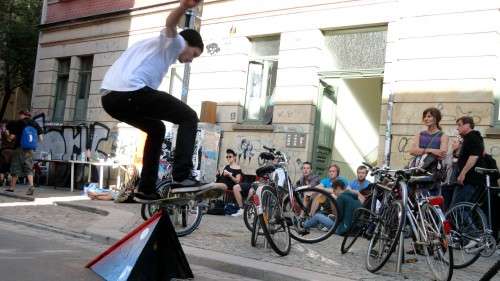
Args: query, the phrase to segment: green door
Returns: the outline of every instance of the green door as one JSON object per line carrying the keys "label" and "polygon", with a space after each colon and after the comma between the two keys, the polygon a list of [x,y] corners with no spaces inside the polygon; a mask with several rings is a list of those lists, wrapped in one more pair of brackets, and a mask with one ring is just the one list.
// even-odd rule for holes
{"label": "green door", "polygon": [[336,120],[337,93],[333,86],[320,78],[318,98],[316,113],[315,128],[313,149],[313,166],[316,174],[322,175],[326,175],[328,167],[332,158],[332,151],[334,140],[334,135]]}

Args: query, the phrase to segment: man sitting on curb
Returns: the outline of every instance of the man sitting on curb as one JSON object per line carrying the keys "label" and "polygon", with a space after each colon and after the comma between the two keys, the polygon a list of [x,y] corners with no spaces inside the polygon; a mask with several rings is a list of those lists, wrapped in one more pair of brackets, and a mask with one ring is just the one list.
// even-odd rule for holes
{"label": "man sitting on curb", "polygon": [[[342,180],[335,180],[332,182],[333,188],[332,196],[336,198],[338,210],[342,215],[342,219],[339,224],[336,230],[336,234],[340,235],[344,235],[348,230],[352,224],[353,216],[354,211],[362,206],[356,194],[349,190],[347,190],[345,185]],[[304,223],[304,228],[307,232],[311,228],[316,226],[320,224],[328,229],[330,229],[336,223],[331,217],[324,214],[320,212],[317,212],[309,219]]]}

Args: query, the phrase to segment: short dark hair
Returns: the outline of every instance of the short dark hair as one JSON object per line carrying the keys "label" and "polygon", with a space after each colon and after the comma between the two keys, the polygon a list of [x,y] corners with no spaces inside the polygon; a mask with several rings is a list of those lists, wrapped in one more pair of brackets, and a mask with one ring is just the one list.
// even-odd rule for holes
{"label": "short dark hair", "polygon": [[231,149],[227,149],[226,152],[226,154],[232,154],[233,156],[237,156],[236,155],[235,151]]}
{"label": "short dark hair", "polygon": [[182,36],[189,46],[194,47],[199,47],[202,53],[204,49],[204,44],[201,36],[199,32],[193,29],[185,29],[178,34]]}
{"label": "short dark hair", "polygon": [[367,171],[368,170],[366,166],[362,165],[360,165],[357,169],[357,171],[362,170],[366,170]]}
{"label": "short dark hair", "polygon": [[328,168],[329,171],[332,167],[335,167],[337,172],[337,176],[341,175],[340,174],[340,167],[336,164],[330,164]]}
{"label": "short dark hair", "polygon": [[332,182],[332,188],[337,188],[337,187],[342,189],[343,191],[346,188],[345,183],[341,180],[337,179]]}
{"label": "short dark hair", "polygon": [[473,118],[469,116],[463,116],[459,118],[456,121],[457,124],[460,120],[462,123],[463,124],[469,124],[472,130],[473,128],[474,130],[474,126],[475,126]]}
{"label": "short dark hair", "polygon": [[304,165],[309,165],[311,168],[312,170],[312,166],[311,162],[307,161],[306,161],[302,163],[302,167],[304,167]]}

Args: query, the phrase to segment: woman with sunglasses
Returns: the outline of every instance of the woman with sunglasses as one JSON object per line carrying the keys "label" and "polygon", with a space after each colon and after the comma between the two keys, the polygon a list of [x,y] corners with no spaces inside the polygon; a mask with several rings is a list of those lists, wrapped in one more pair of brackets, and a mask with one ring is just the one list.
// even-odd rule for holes
{"label": "woman with sunglasses", "polygon": [[240,184],[243,176],[241,168],[236,161],[236,155],[235,151],[231,149],[226,149],[226,159],[228,163],[223,169],[222,173],[218,172],[218,179],[217,181],[221,188],[228,190],[232,190],[235,198],[239,207],[239,211],[231,216],[241,216],[243,213],[243,201],[241,191],[242,193],[242,187]]}

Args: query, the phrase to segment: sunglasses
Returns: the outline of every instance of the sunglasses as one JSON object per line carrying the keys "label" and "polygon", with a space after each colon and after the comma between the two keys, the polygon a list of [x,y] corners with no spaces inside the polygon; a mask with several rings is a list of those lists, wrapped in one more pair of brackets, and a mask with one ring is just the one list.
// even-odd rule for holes
{"label": "sunglasses", "polygon": [[232,156],[226,156],[226,159],[230,159],[234,157]]}

